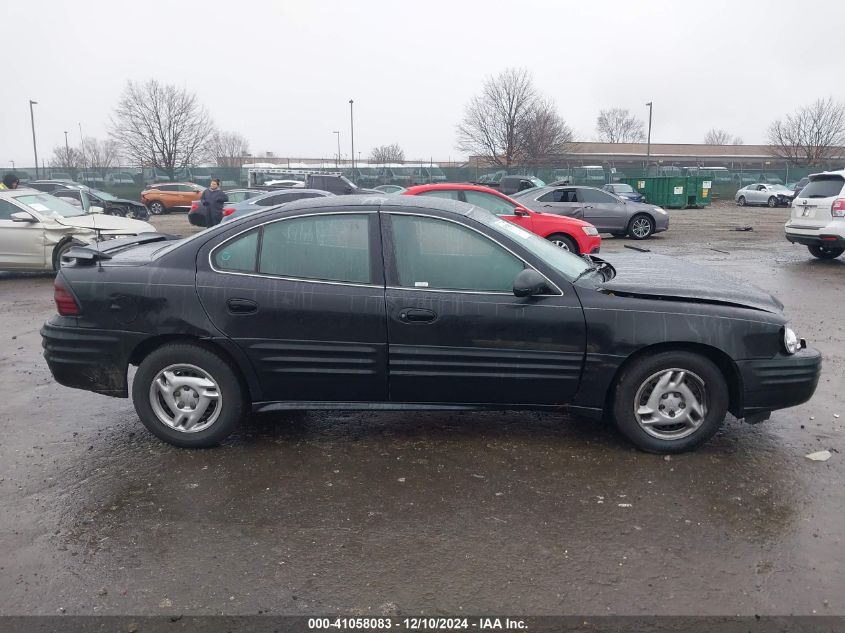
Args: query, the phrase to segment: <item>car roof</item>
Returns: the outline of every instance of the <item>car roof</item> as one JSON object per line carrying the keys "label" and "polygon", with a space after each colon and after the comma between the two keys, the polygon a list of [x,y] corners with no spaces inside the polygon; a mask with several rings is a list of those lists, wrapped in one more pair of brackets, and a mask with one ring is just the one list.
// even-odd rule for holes
{"label": "car roof", "polygon": [[411,195],[422,192],[430,191],[468,190],[486,192],[492,192],[501,195],[505,195],[500,192],[487,186],[468,183],[439,183],[435,184],[426,184],[418,185],[407,188],[406,194]]}
{"label": "car roof", "polygon": [[158,182],[148,185],[148,187],[155,187],[165,185],[183,185],[196,186],[200,186],[195,183],[186,181],[166,181],[164,182]]}
{"label": "car roof", "polygon": [[808,176],[811,179],[821,176],[829,176],[833,175],[835,176],[839,176],[845,179],[845,169],[841,170],[836,170],[828,171],[812,174]]}
{"label": "car roof", "polygon": [[470,212],[480,208],[467,203],[443,198],[430,197],[365,194],[361,195],[351,195],[309,198],[285,203],[284,211],[315,209],[323,208],[353,210],[357,208],[378,206],[393,209],[417,209],[421,208],[435,210],[462,216],[468,216]]}
{"label": "car roof", "polygon": [[287,193],[316,193],[326,197],[335,195],[324,190],[317,189],[295,188],[283,188],[262,192],[261,194],[250,199],[250,203],[270,196],[272,196]]}

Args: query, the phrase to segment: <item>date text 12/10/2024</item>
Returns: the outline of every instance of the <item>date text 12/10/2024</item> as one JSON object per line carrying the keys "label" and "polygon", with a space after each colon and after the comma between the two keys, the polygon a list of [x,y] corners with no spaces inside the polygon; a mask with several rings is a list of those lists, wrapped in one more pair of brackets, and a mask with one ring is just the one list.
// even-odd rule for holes
{"label": "date text 12/10/2024", "polygon": [[388,630],[393,629],[415,631],[458,630],[527,630],[526,622],[521,619],[488,617],[468,618],[419,617],[394,618],[389,617],[341,617],[337,618],[308,618],[308,630]]}

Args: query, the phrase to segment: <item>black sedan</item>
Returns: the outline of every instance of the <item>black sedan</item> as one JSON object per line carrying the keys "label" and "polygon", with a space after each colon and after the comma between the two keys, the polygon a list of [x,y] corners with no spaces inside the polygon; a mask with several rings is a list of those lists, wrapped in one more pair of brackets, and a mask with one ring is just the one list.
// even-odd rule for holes
{"label": "black sedan", "polygon": [[583,415],[613,419],[621,432],[642,450],[677,453],[699,445],[718,431],[728,411],[752,423],[767,419],[773,410],[797,405],[811,398],[819,378],[822,359],[789,329],[780,303],[765,292],[679,260],[648,254],[584,259],[480,208],[445,199],[396,196],[356,196],[306,199],[228,222],[184,239],[155,234],[70,250],[54,284],[58,313],[41,329],[46,360],[58,383],[116,397],[128,397],[127,367],[137,365],[131,393],[140,420],[159,438],[182,447],[210,446],[227,437],[246,413],[298,409],[524,409],[558,411],[566,407]]}
{"label": "black sedan", "polygon": [[50,191],[52,195],[82,208],[87,212],[96,212],[134,219],[145,220],[149,219],[149,211],[141,202],[118,198],[107,192],[82,186],[78,188],[63,188]]}

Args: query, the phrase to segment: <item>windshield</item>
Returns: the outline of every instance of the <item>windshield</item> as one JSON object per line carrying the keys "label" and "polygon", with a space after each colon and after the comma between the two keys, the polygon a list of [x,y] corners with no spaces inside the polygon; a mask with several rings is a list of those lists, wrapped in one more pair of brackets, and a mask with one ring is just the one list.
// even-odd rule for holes
{"label": "windshield", "polygon": [[53,196],[46,194],[40,194],[36,195],[29,195],[19,196],[15,198],[18,202],[22,203],[42,216],[67,218],[68,217],[77,217],[85,214],[81,209]]}
{"label": "windshield", "polygon": [[481,222],[498,233],[518,242],[533,254],[537,256],[560,273],[569,280],[573,281],[584,272],[593,268],[584,258],[563,250],[551,242],[512,223],[501,219],[485,211],[476,210],[469,213],[472,218]]}
{"label": "windshield", "polygon": [[775,185],[770,185],[771,190],[792,192],[792,190],[785,186],[780,184],[773,184]]}
{"label": "windshield", "polygon": [[541,187],[545,186],[545,182],[536,177],[530,177],[529,179],[535,186],[536,187]]}
{"label": "windshield", "polygon": [[93,189],[89,189],[90,193],[103,200],[113,201],[118,199],[117,197],[107,192],[100,190]]}
{"label": "windshield", "polygon": [[633,193],[634,189],[630,185],[624,184],[617,184],[613,186],[613,193]]}

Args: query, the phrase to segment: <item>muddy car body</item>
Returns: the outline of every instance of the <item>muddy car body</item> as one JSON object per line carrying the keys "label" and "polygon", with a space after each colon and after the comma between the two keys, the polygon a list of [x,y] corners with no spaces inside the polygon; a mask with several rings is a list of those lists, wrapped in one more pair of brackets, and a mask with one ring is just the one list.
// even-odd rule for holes
{"label": "muddy car body", "polygon": [[138,365],[131,393],[140,418],[157,437],[181,447],[209,446],[228,436],[248,409],[259,412],[295,409],[522,409],[559,411],[567,407],[585,415],[611,418],[630,440],[645,451],[687,451],[715,434],[727,413],[761,422],[771,411],[805,402],[816,388],[822,359],[789,329],[780,303],[767,293],[679,260],[644,254],[601,260],[578,257],[495,215],[465,203],[413,196],[342,196],[299,201],[228,222],[181,241],[155,235],[111,244],[106,252],[76,248],[56,279],[57,315],[42,327],[45,358],[58,383],[117,397],[128,397],[127,367]]}

